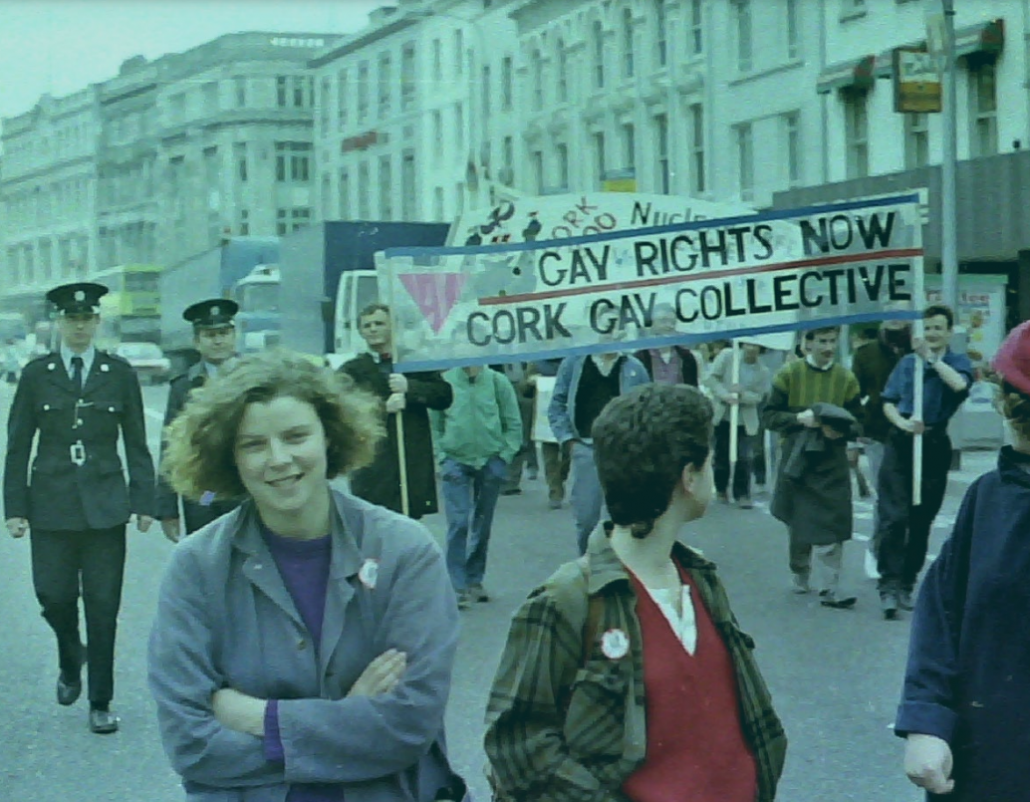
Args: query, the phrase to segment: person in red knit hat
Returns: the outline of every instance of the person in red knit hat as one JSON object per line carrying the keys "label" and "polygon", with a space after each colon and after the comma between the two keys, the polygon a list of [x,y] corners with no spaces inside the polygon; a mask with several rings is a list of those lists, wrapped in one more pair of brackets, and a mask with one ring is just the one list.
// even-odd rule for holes
{"label": "person in red knit hat", "polygon": [[1024,322],[1008,335],[991,364],[1001,379],[1000,409],[1011,431],[1013,444],[1000,449],[997,468],[979,477],[966,492],[951,534],[924,579],[914,611],[907,669],[894,734],[906,739],[904,770],[910,781],[927,791],[927,799],[954,802],[1007,802],[1028,799],[1025,759],[1030,750],[1030,730],[1027,712],[1030,707],[1030,649],[1025,618],[1030,607],[1030,539],[1026,536],[1030,528],[1030,322]]}
{"label": "person in red knit hat", "polygon": [[739,628],[713,564],[677,540],[685,524],[702,516],[712,495],[711,455],[712,405],[698,389],[683,385],[647,384],[615,399],[604,408],[592,427],[595,461],[611,520],[591,535],[585,556],[562,567],[517,610],[489,699],[485,747],[497,800],[672,802],[689,797],[692,802],[772,802],[786,756],[786,736],[753,655],[754,641]]}

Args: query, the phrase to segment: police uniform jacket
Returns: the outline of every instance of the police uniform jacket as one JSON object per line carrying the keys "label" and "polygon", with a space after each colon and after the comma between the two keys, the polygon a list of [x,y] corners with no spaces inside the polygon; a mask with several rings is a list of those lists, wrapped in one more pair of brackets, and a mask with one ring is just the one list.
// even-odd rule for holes
{"label": "police uniform jacket", "polygon": [[[5,518],[27,518],[32,529],[48,531],[77,531],[115,527],[127,523],[131,513],[151,516],[153,509],[154,469],[146,438],[142,397],[138,378],[126,359],[97,350],[81,394],[69,376],[59,353],[50,353],[27,363],[12,402],[8,424],[8,445],[4,473]],[[128,487],[117,448],[119,428],[123,436],[129,476]],[[35,459],[29,464],[35,433],[39,434]]]}
{"label": "police uniform jacket", "polygon": [[[202,360],[171,380],[164,424],[165,429],[176,418],[185,405],[191,392],[204,386],[207,380],[205,364]],[[182,514],[187,534],[194,532],[237,507],[239,502],[234,500],[218,500],[205,505],[182,498]],[[179,497],[171,487],[163,476],[159,476],[157,485],[155,509],[157,518],[163,520],[179,518]]]}

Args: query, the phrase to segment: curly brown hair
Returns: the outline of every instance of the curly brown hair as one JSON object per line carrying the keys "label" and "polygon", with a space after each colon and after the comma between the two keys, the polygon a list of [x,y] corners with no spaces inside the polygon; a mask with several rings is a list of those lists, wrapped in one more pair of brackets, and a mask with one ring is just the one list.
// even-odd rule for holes
{"label": "curly brown hair", "polygon": [[648,384],[615,398],[604,409],[593,424],[594,457],[611,520],[617,525],[630,527],[634,537],[644,538],[652,531],[655,522],[669,507],[674,489],[685,467],[690,464],[700,469],[708,459],[713,428],[713,410],[711,402],[696,388],[685,385]]}
{"label": "curly brown hair", "polygon": [[182,411],[164,431],[165,447],[160,469],[173,489],[186,498],[197,500],[209,493],[220,499],[239,499],[247,496],[235,462],[236,436],[246,408],[250,403],[266,403],[278,397],[291,397],[313,406],[324,428],[327,445],[327,471],[329,479],[371,464],[378,443],[385,433],[381,399],[357,387],[349,377],[316,365],[302,355],[278,349],[241,358],[231,369],[192,392]]}
{"label": "curly brown hair", "polygon": [[999,411],[1008,421],[1017,437],[1026,442],[1030,442],[1030,397],[1002,379],[1000,383],[1001,387],[1001,394],[998,400]]}

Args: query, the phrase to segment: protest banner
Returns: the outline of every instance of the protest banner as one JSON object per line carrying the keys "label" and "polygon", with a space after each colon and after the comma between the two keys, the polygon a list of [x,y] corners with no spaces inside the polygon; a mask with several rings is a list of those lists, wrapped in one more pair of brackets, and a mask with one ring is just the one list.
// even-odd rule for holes
{"label": "protest banner", "polygon": [[[717,338],[750,337],[815,327],[877,320],[887,317],[918,318],[924,294],[919,193],[911,193],[874,199],[539,242],[510,243],[498,246],[391,249],[377,255],[381,297],[388,301],[394,317],[395,365],[399,371],[435,370],[458,365],[528,361],[586,353],[697,343]],[[650,330],[656,310],[674,309],[679,329],[672,335],[655,336]]]}
{"label": "protest banner", "polygon": [[645,193],[590,192],[526,197],[504,201],[493,207],[470,210],[461,214],[451,227],[446,244],[450,246],[478,246],[551,240],[719,218],[725,218],[756,213],[753,208],[740,204],[719,203],[687,197]]}

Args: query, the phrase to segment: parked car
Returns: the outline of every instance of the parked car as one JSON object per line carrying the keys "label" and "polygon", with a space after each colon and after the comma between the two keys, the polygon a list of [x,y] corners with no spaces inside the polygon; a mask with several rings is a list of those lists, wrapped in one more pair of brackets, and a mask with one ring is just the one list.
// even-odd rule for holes
{"label": "parked car", "polygon": [[170,370],[170,361],[163,353],[159,346],[153,343],[143,342],[135,343],[121,343],[115,349],[116,354],[126,359],[136,371],[142,384],[153,384],[168,381]]}

